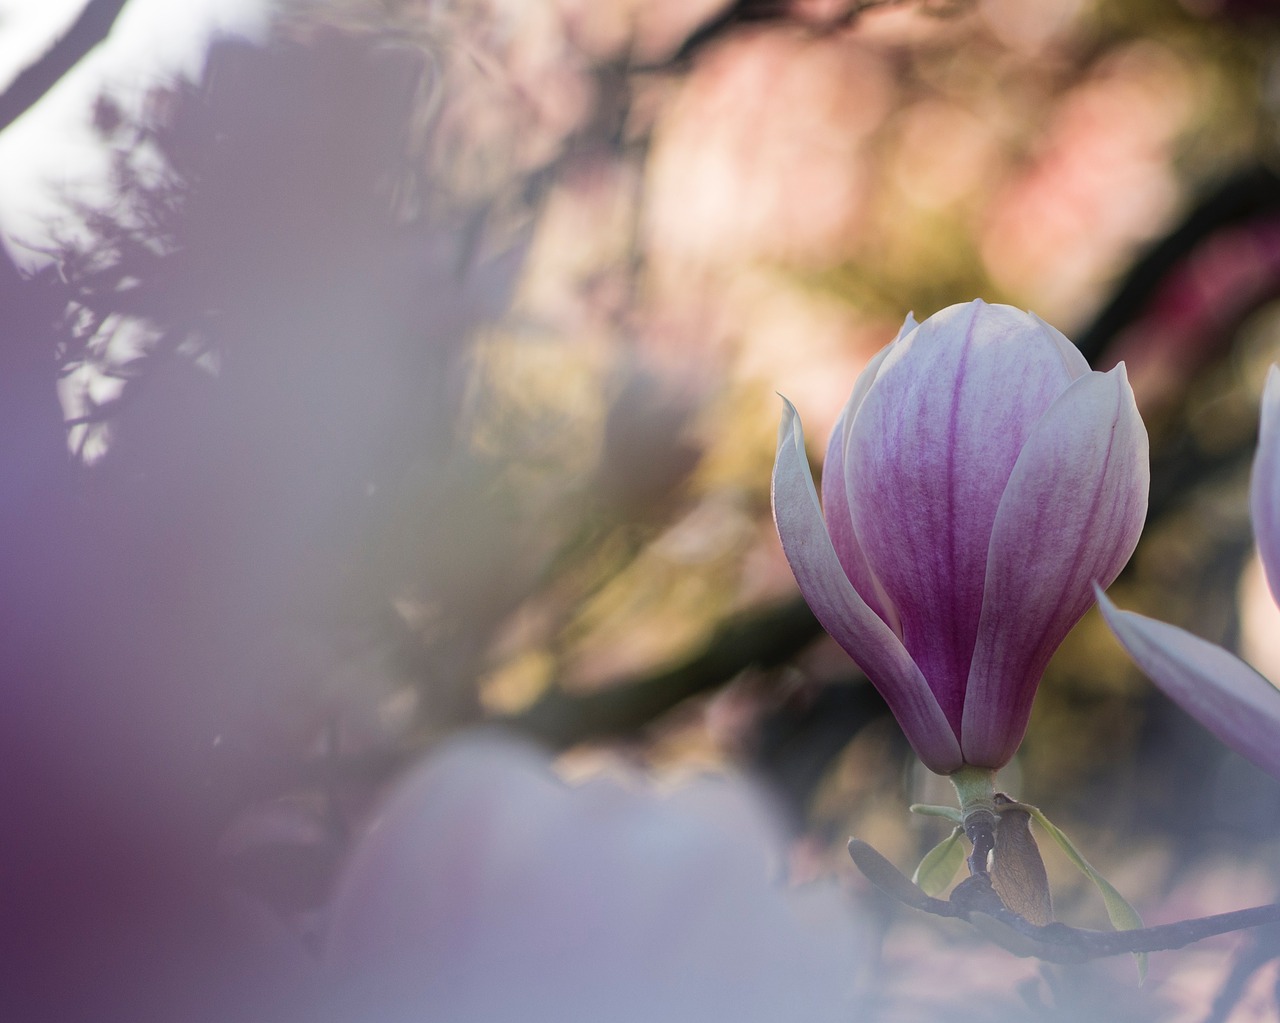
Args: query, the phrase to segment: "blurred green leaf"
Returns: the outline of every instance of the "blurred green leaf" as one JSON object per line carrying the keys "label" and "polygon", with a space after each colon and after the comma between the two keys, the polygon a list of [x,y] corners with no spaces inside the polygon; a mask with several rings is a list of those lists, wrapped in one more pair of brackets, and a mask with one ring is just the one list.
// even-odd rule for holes
{"label": "blurred green leaf", "polygon": [[959,826],[963,823],[961,811],[954,807],[923,804],[912,804],[909,808],[910,812],[924,816],[930,816],[941,817],[950,821]]}
{"label": "blurred green leaf", "polygon": [[[1081,854],[1066,835],[1051,822],[1038,808],[1025,804],[1016,804],[1017,808],[1029,813],[1035,821],[1059,846],[1071,861],[1098,889],[1103,899],[1109,919],[1115,930],[1140,929],[1144,923],[1136,910]],[[1145,953],[1136,953],[1135,957],[1138,967],[1140,985],[1145,981],[1147,970],[1147,957]]]}
{"label": "blurred green leaf", "polygon": [[928,895],[937,896],[946,890],[963,862],[965,857],[963,844],[960,840],[962,829],[958,826],[952,830],[950,836],[930,850],[923,858],[912,876],[912,881],[916,884]]}

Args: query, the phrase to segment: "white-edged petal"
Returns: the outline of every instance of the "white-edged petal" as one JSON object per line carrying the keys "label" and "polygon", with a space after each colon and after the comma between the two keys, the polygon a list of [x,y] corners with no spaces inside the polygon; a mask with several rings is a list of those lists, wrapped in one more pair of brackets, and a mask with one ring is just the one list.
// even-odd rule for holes
{"label": "white-edged petal", "polygon": [[1073,383],[1072,371],[1050,327],[1011,307],[974,302],[942,309],[893,346],[849,429],[844,464],[850,513],[861,551],[898,613],[903,642],[923,672],[957,734],[961,727],[965,691],[981,614],[990,539],[999,505],[1024,444],[1047,409]]}
{"label": "white-edged petal", "polygon": [[1165,693],[1220,740],[1275,777],[1280,778],[1280,692],[1269,681],[1231,653],[1180,628],[1131,612],[1120,610],[1099,590],[1097,596],[1099,607],[1108,625],[1138,666]]}
{"label": "white-edged petal", "polygon": [[[849,427],[877,374],[879,367],[892,349],[892,343],[871,359],[856,381],[853,390],[832,431],[824,460],[822,478],[822,510],[831,540],[842,565],[858,593],[896,633],[901,633],[897,614],[883,587],[871,571],[856,536],[850,514],[844,457]],[[899,338],[914,326],[914,320],[909,314]]]}
{"label": "white-edged petal", "polygon": [[1280,602],[1280,367],[1272,365],[1268,373],[1261,406],[1259,441],[1253,467],[1250,499],[1252,520],[1258,549],[1273,598]]}
{"label": "white-edged petal", "polygon": [[1076,380],[1047,411],[1030,435],[1013,470],[992,531],[981,620],[966,692],[961,738],[967,762],[995,767],[1007,762],[1020,744],[1036,689],[1047,662],[1066,635],[1094,601],[1093,581],[1109,585],[1133,553],[1145,519],[1149,486],[1148,440],[1122,363],[1107,374],[1091,373]]}
{"label": "white-edged petal", "polygon": [[1081,377],[1092,371],[1088,362],[1078,348],[1065,335],[1033,313],[1026,313],[1034,323],[1042,336],[1046,338],[1055,346],[1063,360],[1065,366],[1072,379]]}
{"label": "white-edged petal", "polygon": [[792,404],[785,399],[772,484],[774,518],[783,548],[803,595],[820,623],[859,665],[880,692],[921,760],[932,770],[946,775],[962,766],[959,742],[919,669],[891,629],[859,595],[840,564],[824,521],[806,454],[801,423]]}

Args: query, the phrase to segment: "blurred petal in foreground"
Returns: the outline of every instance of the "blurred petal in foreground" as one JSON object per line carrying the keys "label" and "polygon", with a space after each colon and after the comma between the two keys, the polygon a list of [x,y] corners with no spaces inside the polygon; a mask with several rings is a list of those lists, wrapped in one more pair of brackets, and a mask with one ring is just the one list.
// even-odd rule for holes
{"label": "blurred petal in foreground", "polygon": [[[1167,695],[1226,744],[1275,777],[1280,778],[1280,690],[1244,662],[1227,651],[1174,626],[1119,609],[1099,593],[1099,602],[1104,618],[1133,660]],[[1270,367],[1262,402],[1260,433],[1251,484],[1251,513],[1260,555],[1273,598],[1280,589],[1280,367]]]}
{"label": "blurred petal in foreground", "polygon": [[701,780],[660,795],[645,784],[600,778],[575,787],[561,782],[538,752],[491,736],[454,742],[423,763],[394,791],[353,856],[337,887],[325,952],[343,1005],[376,1022],[429,1017],[459,1023],[520,1019],[531,1023],[659,1020],[694,1023],[715,1019],[768,1023],[787,1018],[819,1023],[851,1018],[850,990],[857,961],[854,925],[829,890],[819,902],[775,885],[779,836],[752,790],[733,781]]}

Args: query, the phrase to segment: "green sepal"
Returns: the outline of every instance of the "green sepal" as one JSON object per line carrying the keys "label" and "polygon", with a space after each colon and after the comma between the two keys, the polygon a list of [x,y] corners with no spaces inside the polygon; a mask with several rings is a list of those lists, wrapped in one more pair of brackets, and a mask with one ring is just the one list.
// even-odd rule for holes
{"label": "green sepal", "polygon": [[922,859],[912,876],[912,881],[930,896],[937,896],[944,892],[965,860],[965,849],[960,839],[963,829],[957,825],[948,837],[930,850]]}
{"label": "green sepal", "polygon": [[963,822],[962,812],[958,809],[953,807],[924,804],[912,804],[909,808],[910,812],[925,816],[941,817],[950,821],[957,826],[961,826]]}
{"label": "green sepal", "polygon": [[[1102,896],[1109,919],[1115,930],[1141,929],[1144,925],[1141,917],[1133,906],[1119,893],[1117,889],[1090,865],[1064,833],[1047,819],[1041,810],[1027,804],[1018,803],[1013,805],[1029,814],[1040,828],[1054,840],[1072,862],[1097,888]],[[1140,985],[1145,982],[1147,971],[1147,953],[1134,953],[1138,968]]]}

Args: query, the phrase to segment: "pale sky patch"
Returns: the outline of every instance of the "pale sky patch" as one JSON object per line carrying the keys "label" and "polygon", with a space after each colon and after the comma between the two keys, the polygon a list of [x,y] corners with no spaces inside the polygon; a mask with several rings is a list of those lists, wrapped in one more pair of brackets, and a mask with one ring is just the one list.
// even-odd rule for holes
{"label": "pale sky patch", "polygon": [[[93,131],[90,118],[95,97],[107,87],[126,110],[136,110],[150,87],[178,75],[197,75],[209,40],[220,33],[260,38],[266,31],[269,0],[129,0],[109,35],[24,116],[0,134],[0,238],[22,264],[30,265],[40,257],[21,243],[40,246],[50,241],[49,223],[68,217],[63,195],[68,192],[90,199],[103,193],[108,164],[107,155]],[[18,73],[44,53],[79,14],[86,0],[0,0],[0,87],[6,86]]]}

